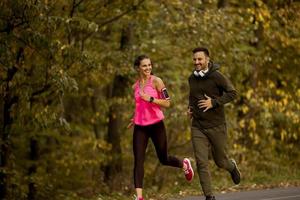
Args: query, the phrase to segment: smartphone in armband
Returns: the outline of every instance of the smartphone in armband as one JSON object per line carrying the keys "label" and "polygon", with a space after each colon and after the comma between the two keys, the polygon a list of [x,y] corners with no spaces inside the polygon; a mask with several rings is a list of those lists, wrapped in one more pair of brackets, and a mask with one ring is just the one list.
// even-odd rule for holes
{"label": "smartphone in armband", "polygon": [[168,93],[166,88],[164,88],[161,90],[162,96],[163,98],[169,100],[170,100],[170,97]]}

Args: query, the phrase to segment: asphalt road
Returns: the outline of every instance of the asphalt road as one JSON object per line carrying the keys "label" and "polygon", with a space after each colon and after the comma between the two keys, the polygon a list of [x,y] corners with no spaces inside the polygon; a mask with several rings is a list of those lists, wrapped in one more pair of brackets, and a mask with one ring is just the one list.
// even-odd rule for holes
{"label": "asphalt road", "polygon": [[[240,192],[235,192],[223,194],[218,194],[214,196],[216,196],[216,200],[300,200],[300,187],[290,187],[288,188],[280,188],[261,190],[246,191]],[[193,196],[191,197],[187,197],[179,199],[171,199],[174,200],[205,200],[205,196]]]}

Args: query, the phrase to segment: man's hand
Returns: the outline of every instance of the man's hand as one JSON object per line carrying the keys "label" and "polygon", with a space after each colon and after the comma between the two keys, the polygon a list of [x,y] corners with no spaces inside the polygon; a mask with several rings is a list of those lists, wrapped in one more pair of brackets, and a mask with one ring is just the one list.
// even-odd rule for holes
{"label": "man's hand", "polygon": [[194,118],[192,116],[192,112],[191,107],[189,107],[187,113],[187,114],[190,119]]}
{"label": "man's hand", "polygon": [[203,108],[204,109],[203,112],[205,112],[209,109],[213,107],[212,104],[211,98],[205,94],[206,95],[204,95],[206,99],[204,100],[199,100],[198,102],[198,106],[199,108]]}

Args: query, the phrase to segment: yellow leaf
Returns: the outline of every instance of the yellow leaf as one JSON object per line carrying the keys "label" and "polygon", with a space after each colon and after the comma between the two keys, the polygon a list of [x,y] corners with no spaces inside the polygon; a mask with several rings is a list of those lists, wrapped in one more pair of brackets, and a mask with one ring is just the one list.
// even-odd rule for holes
{"label": "yellow leaf", "polygon": [[249,123],[251,125],[249,125],[252,130],[256,130],[256,123],[254,119],[251,119]]}
{"label": "yellow leaf", "polygon": [[245,126],[245,122],[243,118],[242,120],[240,120],[239,124],[241,128],[244,128]]}
{"label": "yellow leaf", "polygon": [[287,137],[287,132],[284,130],[282,130],[280,134],[281,135],[281,139],[282,141],[286,139],[285,138]]}
{"label": "yellow leaf", "polygon": [[247,113],[249,110],[248,106],[244,105],[243,104],[242,110],[243,114]]}

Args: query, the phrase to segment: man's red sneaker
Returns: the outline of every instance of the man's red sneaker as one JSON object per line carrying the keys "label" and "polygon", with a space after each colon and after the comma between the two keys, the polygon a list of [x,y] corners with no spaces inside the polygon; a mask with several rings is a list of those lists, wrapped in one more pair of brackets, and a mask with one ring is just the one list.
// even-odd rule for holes
{"label": "man's red sneaker", "polygon": [[184,158],[183,161],[183,163],[186,167],[184,170],[186,180],[188,181],[192,181],[194,174],[194,173],[190,160],[188,158]]}

